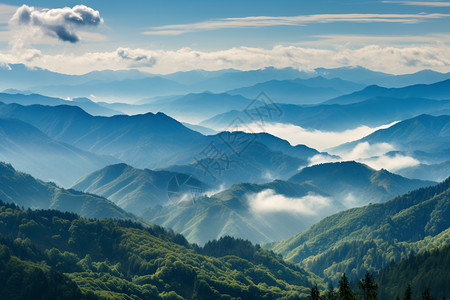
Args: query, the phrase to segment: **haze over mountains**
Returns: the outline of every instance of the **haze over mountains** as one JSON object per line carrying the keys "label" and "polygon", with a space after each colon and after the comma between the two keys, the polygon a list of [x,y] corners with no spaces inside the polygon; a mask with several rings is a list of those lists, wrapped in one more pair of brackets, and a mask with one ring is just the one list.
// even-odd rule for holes
{"label": "haze over mountains", "polygon": [[[430,260],[443,260],[438,251],[427,260],[424,252],[444,248],[450,240],[449,230],[450,122],[450,74],[424,70],[415,74],[394,75],[356,67],[302,71],[291,68],[241,71],[230,69],[215,71],[198,70],[161,75],[131,70],[94,72],[82,75],[64,75],[37,68],[29,69],[20,64],[0,69],[1,88],[7,90],[0,94],[0,162],[0,200],[33,209],[51,209],[74,213],[86,218],[119,219],[94,221],[52,211],[27,211],[2,203],[0,209],[8,214],[28,214],[35,221],[17,221],[8,231],[45,250],[40,258],[22,255],[16,242],[2,241],[5,228],[0,222],[0,245],[15,255],[20,266],[42,261],[53,267],[70,256],[75,263],[57,267],[80,287],[80,294],[89,291],[98,295],[128,295],[99,274],[109,274],[111,280],[133,290],[135,294],[163,298],[167,295],[196,299],[220,296],[250,299],[305,296],[314,281],[323,291],[328,281],[336,285],[344,272],[355,282],[369,271],[385,286],[379,292],[385,298],[400,292],[385,279],[404,273],[404,261],[417,253],[418,271],[425,273]],[[76,248],[72,243],[85,233],[97,244],[86,250]],[[200,276],[185,286],[175,284],[179,274]],[[37,226],[42,229],[42,236],[51,236],[43,245],[33,230]],[[94,289],[88,284],[98,280],[110,283]],[[54,234],[51,228],[66,228],[70,234]],[[282,256],[263,250],[251,243],[260,244]],[[172,233],[150,223],[170,228],[183,236]],[[164,256],[164,266],[158,260],[159,254]],[[435,296],[439,287],[438,282],[432,289]],[[406,286],[405,280],[395,281],[400,286]],[[176,202],[174,196],[188,201]]]}

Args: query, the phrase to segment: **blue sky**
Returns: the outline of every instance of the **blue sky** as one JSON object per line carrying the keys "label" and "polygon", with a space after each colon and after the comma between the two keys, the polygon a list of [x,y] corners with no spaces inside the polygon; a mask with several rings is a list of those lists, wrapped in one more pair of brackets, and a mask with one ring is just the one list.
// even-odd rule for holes
{"label": "blue sky", "polygon": [[[61,72],[78,74],[94,70],[135,68],[154,73],[164,73],[201,68],[214,70],[223,68],[252,69],[270,66],[309,69],[317,67],[336,67],[348,65],[361,65],[372,69],[393,73],[408,73],[423,69],[432,69],[444,72],[450,71],[450,1],[444,1],[210,1],[83,1],[13,1],[0,1],[0,62],[4,64],[20,62]],[[85,11],[98,17],[96,23],[73,21],[70,16],[75,12],[71,9],[81,4],[86,6]],[[30,7],[26,11],[34,21],[12,17],[23,3]],[[56,10],[65,7],[70,10]]]}

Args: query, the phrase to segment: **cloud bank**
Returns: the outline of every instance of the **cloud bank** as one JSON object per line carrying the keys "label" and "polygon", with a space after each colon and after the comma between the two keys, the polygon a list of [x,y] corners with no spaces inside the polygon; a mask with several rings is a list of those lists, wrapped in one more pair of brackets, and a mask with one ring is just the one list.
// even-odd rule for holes
{"label": "cloud bank", "polygon": [[[150,50],[137,48],[135,49],[122,47],[110,52],[88,52],[78,55],[64,52],[56,55],[42,54],[27,60],[15,51],[8,53],[0,53],[0,62],[9,63],[26,63],[31,66],[35,66],[69,74],[80,74],[97,70],[117,70],[129,68],[137,68],[146,72],[165,74],[181,71],[187,71],[201,69],[212,71],[232,68],[240,70],[253,70],[268,67],[283,68],[290,67],[301,70],[310,71],[318,67],[333,68],[348,66],[361,66],[373,70],[396,74],[415,72],[424,69],[431,69],[444,72],[450,71],[450,47],[440,44],[438,45],[394,47],[388,46],[384,47],[375,45],[356,48],[339,47],[334,49],[324,49],[293,46],[276,46],[270,49],[241,47],[215,51],[202,51],[189,48],[182,48],[178,50]],[[36,52],[40,50],[26,48],[30,52]],[[21,42],[27,42],[24,37]],[[376,57],[381,59],[372,59]]]}
{"label": "cloud bank", "polygon": [[[288,141],[293,145],[303,144],[321,151],[333,147],[349,142],[360,139],[378,130],[387,128],[398,122],[394,122],[392,123],[373,128],[367,126],[363,126],[339,132],[314,130],[309,130],[296,125],[279,123],[266,123],[264,126],[264,131]],[[261,128],[259,124],[250,124],[238,129],[238,130],[249,132],[260,132]]]}
{"label": "cloud bank", "polygon": [[67,7],[55,9],[44,9],[40,10],[23,4],[15,13],[9,22],[11,26],[34,32],[34,33],[39,32],[51,37],[53,37],[65,42],[75,43],[79,41],[80,38],[76,31],[77,28],[85,26],[98,26],[103,23],[103,19],[100,16],[99,12],[91,8],[84,5],[77,5],[72,8]]}
{"label": "cloud bank", "polygon": [[357,161],[365,164],[377,170],[384,169],[394,172],[404,168],[414,166],[420,164],[420,161],[410,156],[397,153],[393,154],[394,155],[388,153],[396,150],[394,146],[388,143],[381,143],[371,144],[367,142],[362,142],[357,144],[351,151],[332,153],[341,157],[339,158],[320,154],[313,156],[310,160],[310,165],[313,165],[323,163],[345,161]]}
{"label": "cloud bank", "polygon": [[296,198],[291,198],[280,194],[276,194],[274,190],[270,189],[267,189],[257,193],[247,195],[247,199],[251,210],[256,213],[265,213],[284,212],[300,214],[310,216],[314,216],[324,209],[330,207],[331,202],[330,198],[317,195],[312,193],[302,197]]}

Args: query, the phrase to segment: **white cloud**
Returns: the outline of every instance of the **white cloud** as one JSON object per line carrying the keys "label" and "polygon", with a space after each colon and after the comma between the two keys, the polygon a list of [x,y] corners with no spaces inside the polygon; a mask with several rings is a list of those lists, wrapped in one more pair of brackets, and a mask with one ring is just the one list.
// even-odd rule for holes
{"label": "white cloud", "polygon": [[404,168],[415,166],[421,163],[418,160],[412,157],[398,154],[397,154],[392,157],[390,156],[384,155],[363,160],[364,163],[375,169],[385,169],[394,172]]}
{"label": "white cloud", "polygon": [[14,6],[0,3],[0,23],[6,24],[11,18],[18,8],[17,6]]}
{"label": "white cloud", "polygon": [[198,31],[250,27],[285,26],[298,26],[315,23],[351,22],[354,23],[370,23],[374,22],[393,23],[416,23],[430,19],[435,19],[449,17],[449,14],[431,14],[421,13],[419,14],[320,14],[310,15],[288,16],[275,17],[271,16],[255,16],[239,18],[226,18],[188,24],[178,24],[153,27],[143,33],[149,35],[174,35]]}
{"label": "white cloud", "polygon": [[[201,69],[212,71],[231,68],[241,70],[253,70],[267,67],[284,68],[289,67],[309,71],[317,67],[332,68],[347,66],[360,66],[377,71],[397,74],[414,72],[424,69],[431,69],[444,72],[450,71],[450,47],[442,44],[425,46],[385,47],[375,45],[356,48],[338,47],[334,49],[323,49],[292,46],[276,46],[271,49],[241,47],[215,51],[201,51],[189,48],[182,48],[178,50],[155,50],[122,48],[109,52],[89,52],[79,55],[64,52],[60,54],[52,55],[43,53],[30,62],[26,61],[16,50],[9,53],[0,53],[0,61],[7,63],[25,63],[59,72],[71,74],[81,74],[96,70],[116,70],[130,68],[137,68],[143,71],[165,74],[181,71],[187,71]],[[121,56],[121,50],[126,49],[128,56]],[[22,49],[27,45],[21,45]],[[146,59],[138,59],[142,57]]]}
{"label": "white cloud", "polygon": [[248,194],[247,197],[251,210],[256,213],[264,213],[285,212],[294,213],[311,216],[316,215],[321,212],[321,210],[328,208],[331,204],[331,199],[320,195],[312,194],[312,193],[302,197],[296,198],[291,198],[280,194],[276,194],[274,190],[270,189],[266,189],[258,193]]}
{"label": "white cloud", "polygon": [[24,31],[30,33],[26,38],[35,40],[40,37],[39,34],[48,36],[59,39],[59,40],[74,43],[78,42],[80,38],[75,29],[85,26],[97,26],[103,23],[103,20],[100,16],[99,12],[89,7],[82,5],[77,5],[72,8],[67,7],[55,9],[43,9],[39,10],[26,5],[21,5],[17,10],[9,22],[11,26],[18,30]]}
{"label": "white cloud", "polygon": [[[264,126],[264,131],[288,141],[293,145],[303,144],[321,151],[333,147],[349,142],[360,139],[378,130],[387,128],[398,122],[394,122],[392,123],[373,128],[366,126],[361,126],[353,129],[347,130],[341,132],[335,131],[308,130],[296,125],[279,123],[266,123]],[[248,132],[260,132],[261,128],[259,124],[250,124],[238,129],[240,130]]]}
{"label": "white cloud", "polygon": [[387,155],[388,152],[396,150],[394,146],[388,143],[381,143],[371,144],[367,142],[362,142],[357,144],[351,151],[332,153],[339,156],[339,158],[320,154],[314,156],[310,158],[309,165],[313,165],[323,163],[345,161],[355,161],[363,163],[377,170],[384,169],[394,172],[407,167],[418,165],[420,162],[416,159],[410,156],[397,153],[393,155]]}
{"label": "white cloud", "polygon": [[439,7],[450,7],[450,2],[446,2],[438,1],[440,2],[426,1],[381,1],[384,3],[393,3],[406,5],[413,6],[420,6]]}

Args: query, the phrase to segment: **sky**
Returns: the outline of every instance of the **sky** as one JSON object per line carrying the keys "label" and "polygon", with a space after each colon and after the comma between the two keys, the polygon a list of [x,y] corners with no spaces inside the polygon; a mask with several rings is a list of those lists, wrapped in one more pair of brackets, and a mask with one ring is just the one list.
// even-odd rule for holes
{"label": "sky", "polygon": [[133,68],[152,73],[164,74],[195,69],[216,70],[232,68],[243,70],[257,69],[271,66],[279,68],[291,67],[303,70],[311,70],[318,67],[362,66],[373,70],[396,74],[412,73],[424,69],[431,69],[442,72],[450,72],[450,1],[333,1],[321,0],[311,1],[289,0],[267,1],[236,1],[232,0],[182,1],[165,0],[157,1],[50,1],[46,0],[21,2],[0,0],[0,66],[14,63],[23,63],[31,67],[39,67],[67,74],[81,74],[96,70]]}

